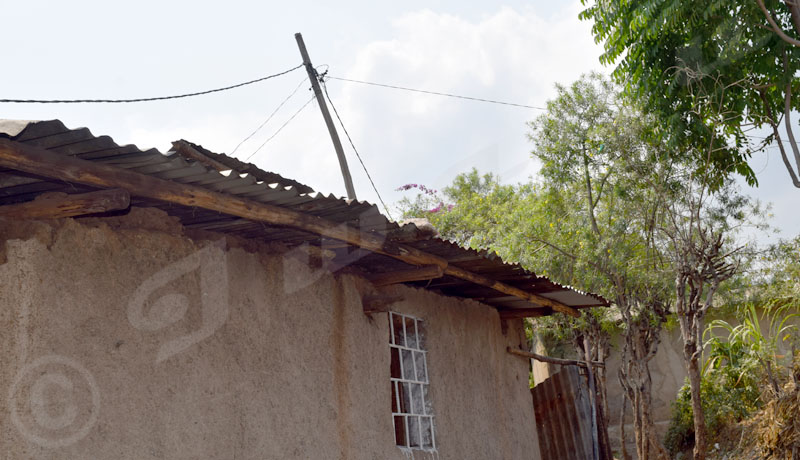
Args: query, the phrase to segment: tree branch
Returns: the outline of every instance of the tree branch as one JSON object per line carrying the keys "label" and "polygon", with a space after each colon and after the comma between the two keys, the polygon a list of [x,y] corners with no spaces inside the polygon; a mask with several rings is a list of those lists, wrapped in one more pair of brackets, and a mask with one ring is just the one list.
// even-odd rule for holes
{"label": "tree branch", "polygon": [[764,4],[763,0],[755,0],[764,14],[772,29],[780,38],[791,45],[796,47],[800,47],[800,40],[798,40],[788,36],[778,25]]}
{"label": "tree branch", "polygon": [[773,130],[773,134],[777,142],[784,164],[788,171],[792,180],[794,186],[800,188],[800,181],[791,164],[787,155],[777,127],[771,106],[763,90],[759,90],[759,94],[764,104],[767,115],[770,120],[770,125]]}
{"label": "tree branch", "polygon": [[[797,145],[790,122],[791,104],[791,80],[786,84],[784,110],[784,118],[787,135],[791,148],[793,152],[796,164],[800,169],[800,150]],[[785,67],[788,66],[786,53],[784,53],[784,63]]]}
{"label": "tree branch", "polygon": [[793,24],[797,32],[800,33],[800,6],[797,2],[787,1],[789,0],[784,0],[784,2],[788,8],[789,8]]}

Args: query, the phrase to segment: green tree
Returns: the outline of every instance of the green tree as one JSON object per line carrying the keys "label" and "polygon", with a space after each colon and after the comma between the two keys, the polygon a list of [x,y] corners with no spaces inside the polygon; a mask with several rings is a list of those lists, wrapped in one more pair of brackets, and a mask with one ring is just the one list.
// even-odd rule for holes
{"label": "green tree", "polygon": [[703,401],[702,388],[701,360],[703,353],[703,343],[702,338],[705,316],[715,304],[715,295],[723,283],[733,276],[739,268],[738,254],[745,247],[736,245],[734,237],[739,226],[749,215],[750,202],[730,184],[722,187],[714,194],[709,194],[705,185],[689,178],[682,186],[681,196],[668,206],[667,223],[662,229],[665,239],[667,256],[675,276],[675,310],[678,320],[683,343],[684,361],[688,375],[694,430],[694,460],[704,460],[707,448],[706,422]]}
{"label": "green tree", "polygon": [[[594,38],[606,48],[600,62],[616,66],[613,74],[616,80],[624,83],[627,94],[643,101],[648,111],[658,117],[663,129],[660,135],[676,148],[673,155],[695,154],[695,164],[719,185],[722,178],[733,172],[741,174],[751,184],[756,184],[756,178],[747,161],[754,151],[763,149],[769,142],[775,141],[794,186],[800,187],[800,150],[794,136],[790,113],[800,109],[800,99],[796,97],[800,84],[795,77],[800,67],[800,8],[796,2],[787,0],[749,0],[742,2],[731,0],[645,0],[632,2],[623,0],[582,0],[587,7],[581,14],[581,18],[592,20]],[[769,127],[772,133],[762,142],[752,143],[746,132],[753,127]],[[782,121],[785,127],[785,139],[779,129]],[[701,149],[691,148],[699,145],[710,147]]]}
{"label": "green tree", "polygon": [[[619,98],[617,89],[599,75],[590,75],[568,87],[558,86],[558,96],[548,103],[548,111],[530,124],[534,155],[542,164],[539,182],[514,186],[500,185],[493,176],[481,176],[476,172],[459,177],[438,197],[421,197],[406,204],[427,216],[443,235],[474,247],[494,249],[502,256],[565,283],[601,294],[615,303],[622,321],[622,365],[618,376],[633,411],[638,458],[667,458],[654,430],[649,362],[655,356],[661,336],[660,332],[670,307],[671,289],[660,248],[656,245],[657,231],[664,218],[663,209],[670,199],[668,186],[652,186],[671,177],[670,165],[662,160],[664,152],[649,142],[653,121]],[[595,356],[603,353],[602,339],[608,334],[601,321],[593,321],[587,316],[580,333],[596,343],[589,350]],[[451,210],[446,204],[430,212],[423,208],[438,202],[454,204]]]}

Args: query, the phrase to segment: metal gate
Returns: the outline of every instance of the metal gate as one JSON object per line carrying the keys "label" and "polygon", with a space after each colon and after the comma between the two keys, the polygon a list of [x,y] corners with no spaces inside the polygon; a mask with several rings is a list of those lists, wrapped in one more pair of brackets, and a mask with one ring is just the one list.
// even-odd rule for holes
{"label": "metal gate", "polygon": [[594,446],[591,405],[586,387],[576,366],[564,366],[560,371],[531,389],[542,460],[585,460],[598,458],[599,452],[598,446]]}

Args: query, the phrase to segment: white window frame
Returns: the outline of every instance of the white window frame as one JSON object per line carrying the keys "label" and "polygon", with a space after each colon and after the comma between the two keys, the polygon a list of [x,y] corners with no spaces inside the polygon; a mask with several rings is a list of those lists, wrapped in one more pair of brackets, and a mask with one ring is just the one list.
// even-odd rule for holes
{"label": "white window frame", "polygon": [[[427,361],[427,352],[423,346],[420,332],[423,321],[413,316],[389,311],[390,339],[390,364],[395,348],[399,364],[400,377],[391,376],[391,364],[390,368],[390,378],[392,387],[393,403],[392,420],[396,445],[401,448],[418,450],[435,451],[436,447],[435,425],[433,412],[428,393],[430,383]],[[402,334],[403,344],[396,343],[395,322],[395,317],[400,318],[403,328]],[[404,445],[398,442],[396,424],[399,418],[403,421]],[[407,398],[408,402],[407,413],[402,410],[400,391],[401,385],[404,393],[409,389]],[[423,439],[423,419],[430,427],[430,443],[426,445]],[[406,365],[403,352],[411,357],[411,368],[409,375],[405,369]],[[409,427],[416,423],[416,444],[412,445],[412,438]],[[412,323],[414,328],[413,335],[407,331],[408,319]],[[412,386],[418,388],[417,392],[410,390]],[[416,343],[412,344],[409,338],[414,338]],[[422,371],[422,375],[417,375],[417,371]],[[410,424],[410,418],[415,422]],[[421,367],[417,360],[421,360]]]}

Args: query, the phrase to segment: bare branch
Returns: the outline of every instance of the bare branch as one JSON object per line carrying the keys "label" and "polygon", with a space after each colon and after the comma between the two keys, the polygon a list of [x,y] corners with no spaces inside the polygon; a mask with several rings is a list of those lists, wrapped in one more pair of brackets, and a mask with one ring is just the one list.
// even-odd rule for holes
{"label": "bare branch", "polygon": [[759,90],[759,94],[764,104],[766,112],[773,130],[773,135],[775,138],[785,166],[789,173],[794,186],[800,188],[800,181],[787,155],[779,132],[771,106],[763,90]]}
{"label": "bare branch", "polygon": [[800,47],[800,40],[798,40],[788,36],[778,25],[764,4],[763,0],[756,0],[756,2],[759,6],[764,14],[772,29],[781,39],[793,46]]}

